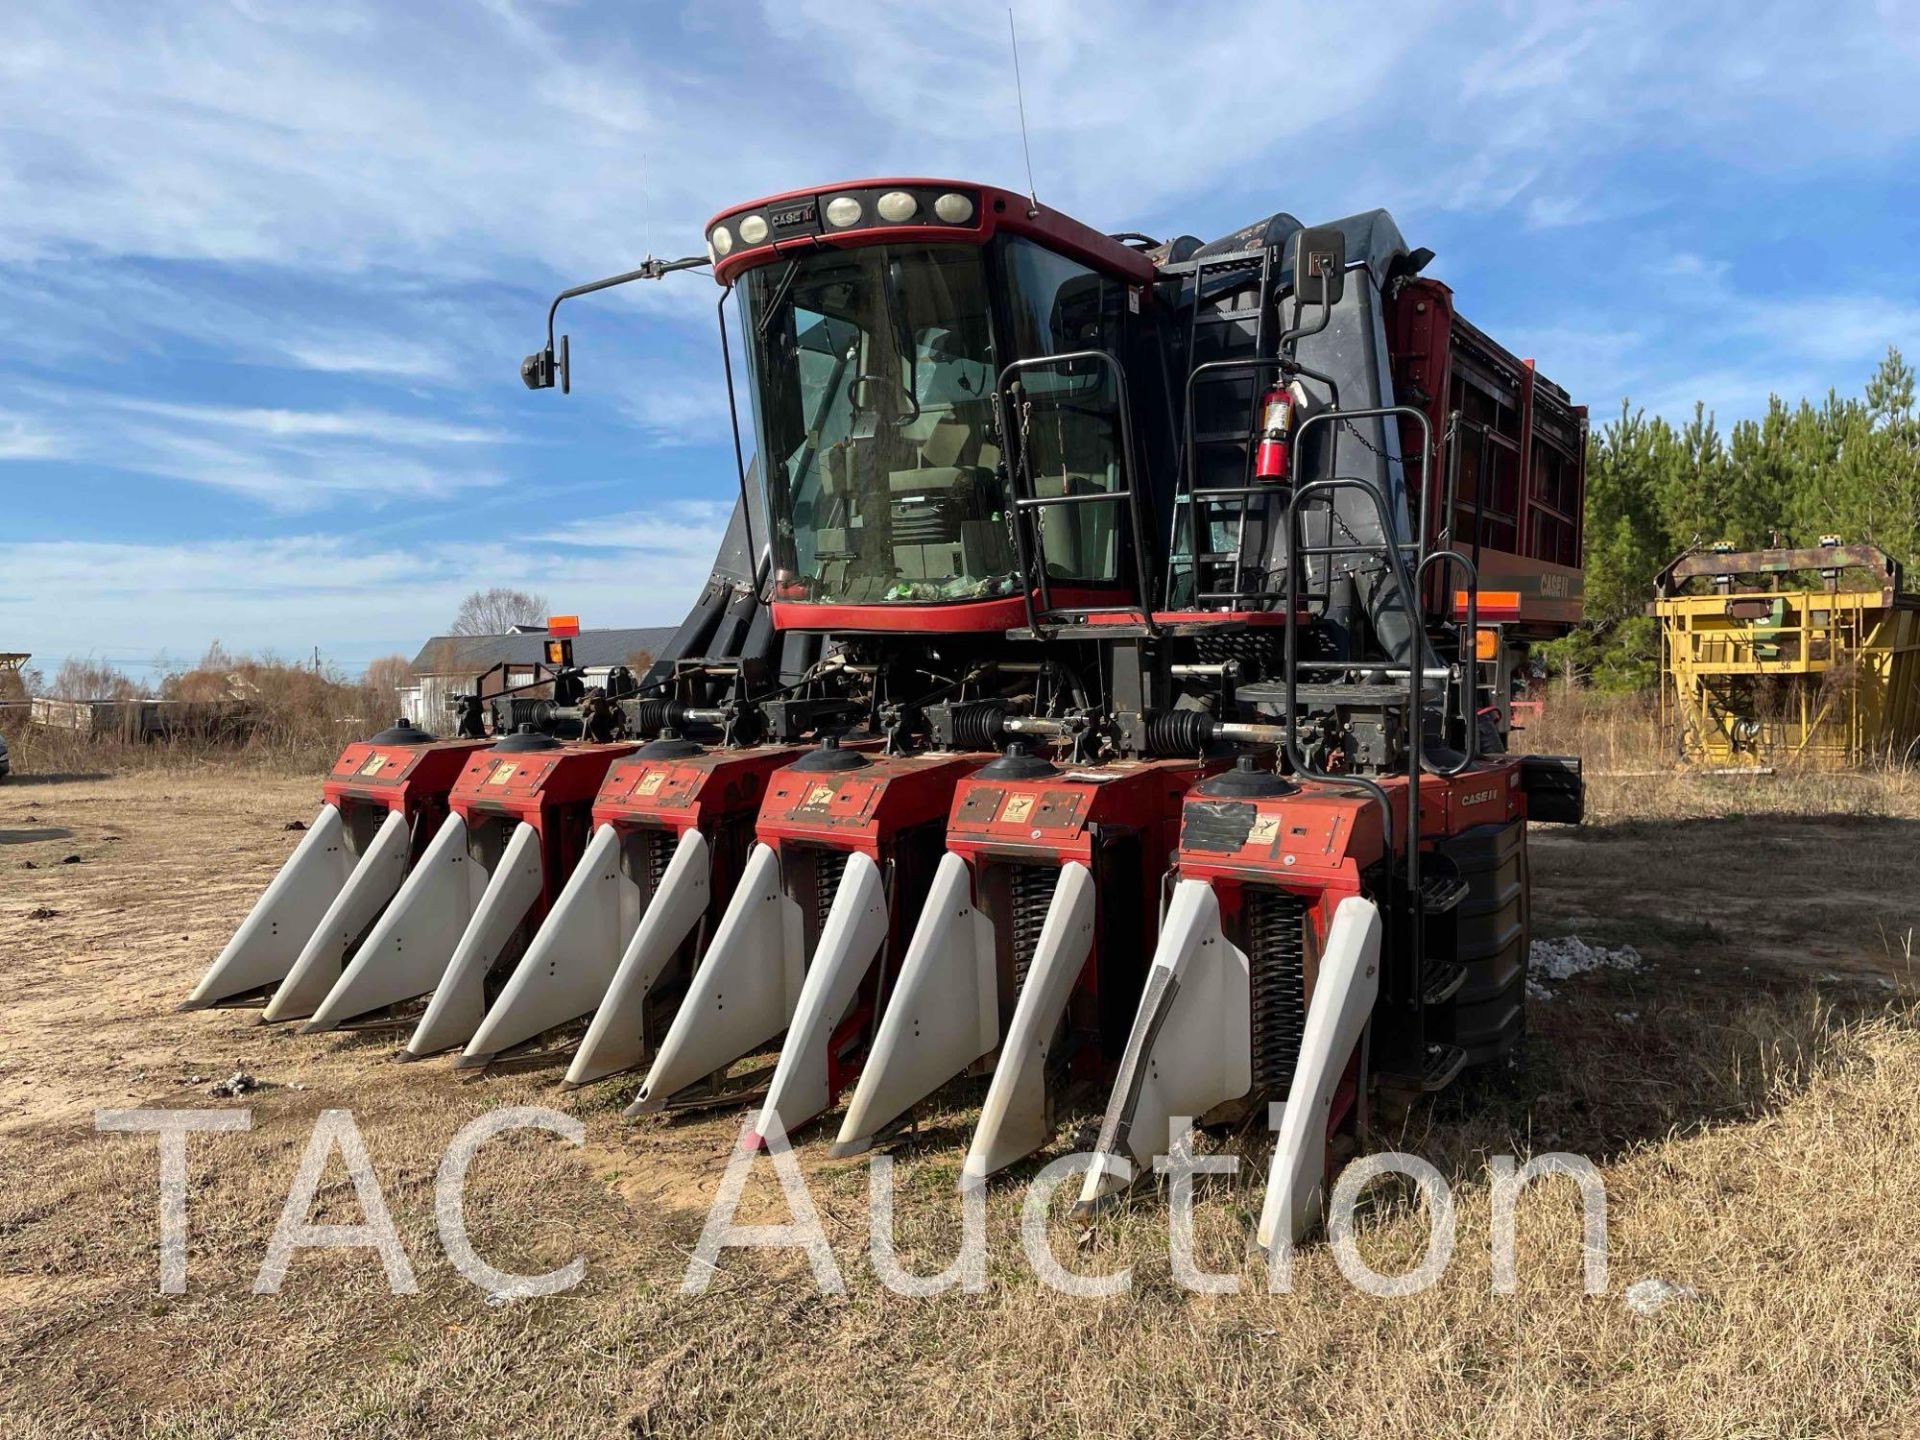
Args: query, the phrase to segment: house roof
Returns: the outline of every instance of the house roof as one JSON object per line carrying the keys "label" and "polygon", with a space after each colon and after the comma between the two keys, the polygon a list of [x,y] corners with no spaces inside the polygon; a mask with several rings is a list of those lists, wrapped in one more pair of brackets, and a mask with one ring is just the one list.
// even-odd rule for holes
{"label": "house roof", "polygon": [[[477,676],[501,663],[532,665],[544,659],[545,631],[480,636],[440,635],[428,639],[411,663],[415,675]],[[583,630],[573,639],[574,664],[585,667],[625,664],[637,653],[658,654],[677,632],[673,627],[656,628],[616,628]]]}

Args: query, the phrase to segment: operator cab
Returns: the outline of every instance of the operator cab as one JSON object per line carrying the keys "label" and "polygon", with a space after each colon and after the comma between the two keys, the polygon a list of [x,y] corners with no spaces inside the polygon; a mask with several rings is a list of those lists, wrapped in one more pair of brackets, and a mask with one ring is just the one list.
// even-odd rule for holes
{"label": "operator cab", "polygon": [[774,197],[723,212],[707,228],[717,280],[735,290],[770,529],[775,624],[785,629],[972,631],[1009,629],[1032,618],[1023,576],[1039,576],[1053,607],[1137,608],[1144,589],[1128,391],[1159,384],[1159,366],[1129,367],[1130,354],[1154,355],[1141,307],[1157,272],[1141,252],[1009,192],[946,181],[872,181]]}

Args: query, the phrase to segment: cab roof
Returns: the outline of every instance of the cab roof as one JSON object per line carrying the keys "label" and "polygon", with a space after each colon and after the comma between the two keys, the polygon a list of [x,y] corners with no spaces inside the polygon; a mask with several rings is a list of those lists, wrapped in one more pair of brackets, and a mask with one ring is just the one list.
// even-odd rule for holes
{"label": "cab roof", "polygon": [[[918,243],[957,242],[983,244],[999,230],[1026,236],[1091,267],[1135,284],[1153,284],[1158,274],[1151,259],[1132,247],[1016,192],[974,182],[921,177],[878,177],[783,192],[721,210],[704,227],[711,247],[718,227],[726,226],[731,247],[724,256],[714,249],[714,275],[719,284],[731,284],[743,271],[799,249],[824,245],[842,248],[895,241]],[[889,221],[880,216],[879,202],[900,193],[914,202],[904,219]],[[828,219],[829,205],[848,197],[861,206],[856,221],[837,225]],[[955,196],[966,200],[964,219],[946,220],[934,211],[937,202]],[[741,221],[764,223],[760,241],[749,242],[740,232]],[[961,206],[949,204],[949,213],[959,214]]]}

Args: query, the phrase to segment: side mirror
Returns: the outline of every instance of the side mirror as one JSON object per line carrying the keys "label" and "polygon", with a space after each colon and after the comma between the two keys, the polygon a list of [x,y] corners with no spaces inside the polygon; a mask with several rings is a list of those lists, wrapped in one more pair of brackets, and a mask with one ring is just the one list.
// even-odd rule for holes
{"label": "side mirror", "polygon": [[1331,226],[1299,230],[1293,239],[1292,270],[1296,305],[1301,308],[1337,305],[1343,296],[1346,253],[1344,232]]}
{"label": "side mirror", "polygon": [[564,335],[560,339],[557,361],[552,346],[523,358],[520,370],[522,380],[528,389],[552,388],[557,375],[563,393],[570,393],[570,360],[569,337]]}

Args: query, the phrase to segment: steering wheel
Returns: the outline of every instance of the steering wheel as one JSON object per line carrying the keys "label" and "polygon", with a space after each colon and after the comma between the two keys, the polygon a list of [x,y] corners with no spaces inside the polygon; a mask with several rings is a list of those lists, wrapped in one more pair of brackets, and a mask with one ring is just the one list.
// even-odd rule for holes
{"label": "steering wheel", "polygon": [[892,386],[906,402],[910,413],[896,417],[893,422],[898,427],[904,427],[918,421],[921,415],[921,406],[909,388],[893,377],[870,372],[857,374],[849,381],[846,392],[849,405],[856,414],[872,408],[861,403],[862,387],[869,381]]}

